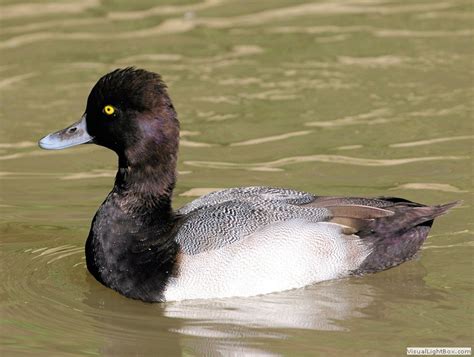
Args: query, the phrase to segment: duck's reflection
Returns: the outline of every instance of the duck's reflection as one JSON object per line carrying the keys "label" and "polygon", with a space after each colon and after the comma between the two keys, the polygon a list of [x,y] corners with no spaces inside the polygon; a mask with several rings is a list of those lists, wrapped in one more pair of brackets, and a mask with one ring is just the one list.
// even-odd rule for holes
{"label": "duck's reflection", "polygon": [[162,304],[147,304],[127,299],[97,284],[92,278],[88,278],[89,291],[84,301],[91,309],[91,315],[97,323],[97,334],[103,337],[100,354],[113,356],[130,355],[136,356],[147,355],[181,355],[187,351],[194,355],[204,355],[208,356],[233,354],[272,355],[270,351],[260,348],[262,339],[283,338],[290,337],[296,331],[302,329],[325,331],[348,331],[364,319],[378,319],[379,312],[384,310],[386,301],[397,302],[416,299],[438,300],[443,296],[438,290],[429,287],[424,283],[425,270],[417,262],[377,275],[322,283],[306,288],[257,297],[214,300],[195,300]]}
{"label": "duck's reflection", "polygon": [[[226,332],[222,325],[235,325],[253,328],[269,328],[276,329],[297,328],[321,330],[339,330],[343,328],[336,321],[361,316],[361,309],[367,307],[373,299],[373,288],[365,284],[353,284],[349,280],[343,281],[334,281],[318,284],[305,289],[299,289],[280,293],[248,298],[237,298],[231,299],[186,301],[166,304],[164,316],[185,319],[191,322],[182,328],[181,332],[192,335],[200,334],[204,323],[214,327],[206,329],[211,334],[211,330],[216,330],[216,334],[221,335]],[[192,320],[200,322],[197,326]]]}

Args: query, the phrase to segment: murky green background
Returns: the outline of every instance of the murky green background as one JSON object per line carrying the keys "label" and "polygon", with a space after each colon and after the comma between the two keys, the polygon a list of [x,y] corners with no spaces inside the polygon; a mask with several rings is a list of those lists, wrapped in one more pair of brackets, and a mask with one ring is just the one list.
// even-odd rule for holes
{"label": "murky green background", "polygon": [[[471,346],[473,342],[473,219],[473,16],[472,3],[463,0],[403,1],[366,0],[306,1],[277,0],[273,1],[204,0],[150,1],[100,0],[28,1],[0,0],[0,67],[1,301],[1,356],[34,354],[47,356],[86,355],[120,356],[163,355],[285,355],[290,356],[405,355],[406,346]],[[124,298],[98,284],[85,270],[83,247],[92,216],[112,186],[116,160],[113,154],[100,147],[87,146],[59,152],[42,152],[35,144],[40,137],[80,118],[90,89],[99,77],[114,68],[133,65],[161,73],[168,84],[182,123],[182,140],[175,203],[176,207],[213,188],[253,185],[285,186],[326,195],[395,195],[430,204],[463,199],[465,204],[437,221],[419,259],[377,275],[325,283],[298,290],[254,298],[158,304],[146,304]]]}

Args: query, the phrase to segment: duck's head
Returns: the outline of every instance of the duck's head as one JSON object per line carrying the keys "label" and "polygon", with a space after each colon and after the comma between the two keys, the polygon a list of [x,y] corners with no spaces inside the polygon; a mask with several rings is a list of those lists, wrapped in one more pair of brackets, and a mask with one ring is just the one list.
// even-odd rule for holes
{"label": "duck's head", "polygon": [[172,103],[167,93],[166,87],[159,74],[140,69],[126,68],[116,70],[103,76],[94,86],[89,95],[85,112],[79,121],[64,129],[48,135],[39,141],[39,146],[44,149],[57,150],[88,143],[94,143],[108,148],[116,152],[128,166],[149,156],[153,152],[167,156],[177,152],[179,133],[179,126]]}

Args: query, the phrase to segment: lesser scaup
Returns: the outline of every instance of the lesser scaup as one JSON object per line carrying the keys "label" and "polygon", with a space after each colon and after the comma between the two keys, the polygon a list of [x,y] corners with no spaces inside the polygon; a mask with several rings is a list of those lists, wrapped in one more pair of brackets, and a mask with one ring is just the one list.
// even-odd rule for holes
{"label": "lesser scaup", "polygon": [[456,203],[437,206],[427,206],[397,198],[324,197],[288,189],[265,187],[232,188],[210,193],[188,204],[176,211],[171,208],[171,197],[175,185],[179,132],[179,121],[165,85],[158,74],[135,68],[116,69],[100,78],[88,97],[86,110],[80,121],[65,129],[51,134],[40,140],[39,145],[45,149],[61,149],[85,143],[95,143],[115,151],[119,159],[115,185],[94,217],[86,245],[87,270],[101,283],[128,297],[149,302],[256,295],[296,288],[326,280],[381,271],[395,266],[413,257],[426,239],[434,218],[452,208]]}

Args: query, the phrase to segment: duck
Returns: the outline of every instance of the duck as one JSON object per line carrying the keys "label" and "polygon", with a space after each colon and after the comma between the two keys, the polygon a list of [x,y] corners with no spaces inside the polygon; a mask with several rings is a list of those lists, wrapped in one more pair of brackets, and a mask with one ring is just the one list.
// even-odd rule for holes
{"label": "duck", "polygon": [[55,150],[91,143],[113,150],[118,155],[118,167],[113,188],[94,216],[85,245],[86,268],[98,282],[129,298],[150,302],[247,297],[300,288],[324,281],[374,273],[389,269],[415,257],[426,239],[435,218],[446,213],[460,202],[429,206],[394,197],[364,198],[360,197],[320,196],[292,189],[262,186],[229,188],[209,193],[175,210],[172,206],[172,196],[177,178],[177,160],[180,125],[166,85],[159,74],[134,67],[117,69],[101,77],[93,87],[87,99],[86,109],[80,120],[66,128],[50,134],[39,140],[42,149]]}

